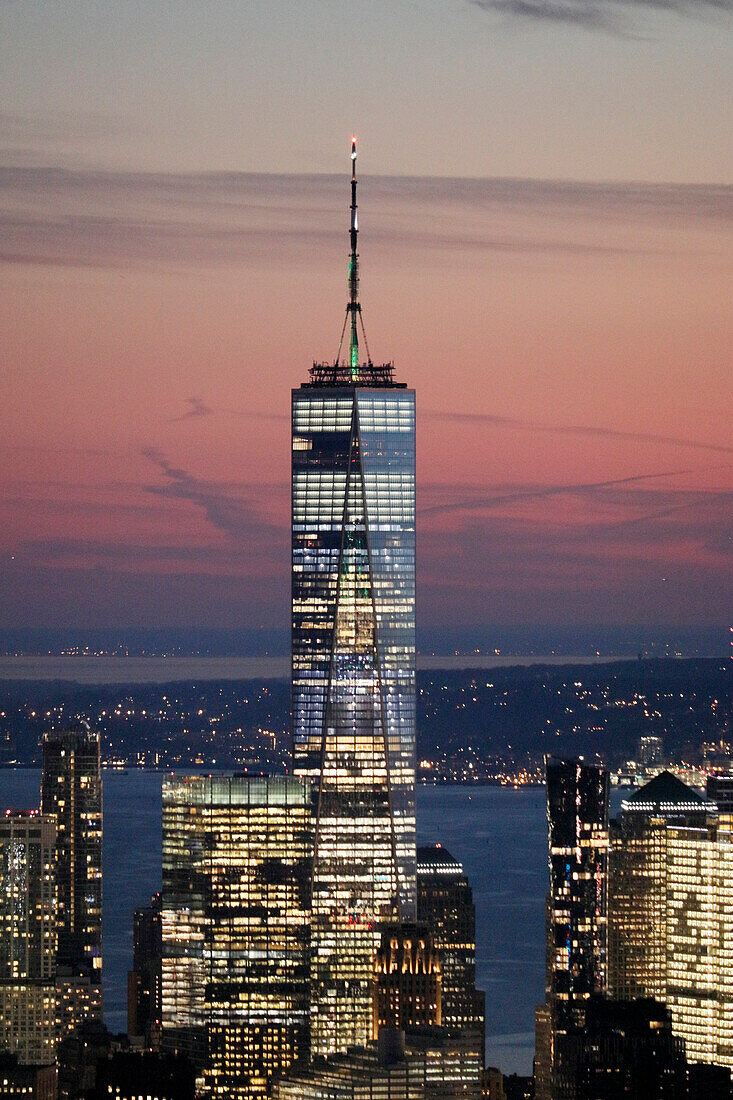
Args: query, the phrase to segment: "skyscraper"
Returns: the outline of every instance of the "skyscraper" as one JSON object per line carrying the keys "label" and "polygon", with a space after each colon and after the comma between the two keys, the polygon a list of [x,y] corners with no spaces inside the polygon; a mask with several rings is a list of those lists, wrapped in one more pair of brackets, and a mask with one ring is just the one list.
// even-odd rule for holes
{"label": "skyscraper", "polygon": [[163,1049],[185,1052],[203,1073],[204,1097],[232,1100],[257,1100],[268,1095],[271,1078],[308,1055],[309,947],[309,914],[312,838],[310,789],[307,781],[290,776],[189,776],[166,780],[163,785],[162,996]]}
{"label": "skyscraper", "polygon": [[[361,319],[357,250],[356,143],[352,142],[352,161],[349,296],[341,343],[334,363],[314,363],[308,380],[292,395],[292,687],[294,771],[313,780],[316,819],[313,877],[313,988],[311,1013],[313,1053],[325,1054],[366,1042],[370,1033],[372,964],[380,940],[380,922],[415,919],[415,822],[414,799],[415,679],[415,395],[395,378],[393,364],[375,365],[369,355]],[[348,327],[348,351],[340,356]],[[361,357],[359,330],[367,353]]]}
{"label": "skyscraper", "polygon": [[546,914],[547,925],[546,1003],[536,1010],[535,1084],[537,1100],[548,1100],[555,1095],[557,1036],[583,1024],[586,1004],[592,995],[604,992],[606,987],[607,876],[609,812],[609,774],[603,768],[576,760],[563,760],[548,758],[546,762],[546,783],[549,853],[549,889]]}
{"label": "skyscraper", "polygon": [[373,997],[373,1020],[372,1037],[377,1040],[382,1029],[405,1031],[441,1025],[441,966],[439,954],[435,947],[432,934],[426,925],[409,923],[382,926],[381,943],[374,962]]}
{"label": "skyscraper", "polygon": [[417,918],[428,925],[433,933],[435,945],[440,954],[442,975],[441,1022],[446,1028],[475,1033],[482,1048],[484,1032],[484,994],[475,987],[475,910],[471,887],[461,865],[444,846],[437,844],[417,848]]}
{"label": "skyscraper", "polygon": [[557,1014],[558,1026],[582,1016],[583,1003],[593,994],[604,992],[606,985],[606,918],[609,811],[609,774],[603,768],[576,760],[550,760],[546,766],[550,885],[549,902],[549,935],[548,990]]}
{"label": "skyscraper", "polygon": [[58,958],[57,963],[59,1038],[70,1035],[83,1019],[102,1019],[102,783],[99,733],[82,724],[64,731],[44,733],[42,746],[43,766],[41,793],[41,812],[56,816],[56,868],[58,899]]}
{"label": "skyscraper", "polygon": [[54,1062],[56,1042],[56,991],[55,987],[56,935],[54,852],[56,829],[53,817],[40,814],[36,811],[7,811],[0,819],[0,1007],[0,1049],[15,1053],[22,1064],[46,1065]]}
{"label": "skyscraper", "polygon": [[162,947],[161,896],[159,892],[152,897],[150,906],[135,908],[133,923],[133,968],[128,973],[128,1035],[133,1036],[143,1036],[148,1047],[155,1049],[159,1047],[161,1020],[161,981]]}
{"label": "skyscraper", "polygon": [[610,832],[608,907],[608,991],[611,996],[625,999],[653,997],[663,1002],[667,1000],[667,886],[668,826],[675,825],[705,828],[711,806],[670,772],[663,772],[623,801],[620,817],[612,822]]}

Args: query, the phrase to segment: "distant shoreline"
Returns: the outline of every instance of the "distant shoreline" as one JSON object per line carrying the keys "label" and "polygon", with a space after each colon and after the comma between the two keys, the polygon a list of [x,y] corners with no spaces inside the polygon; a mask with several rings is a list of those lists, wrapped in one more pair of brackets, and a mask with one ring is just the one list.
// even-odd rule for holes
{"label": "distant shoreline", "polygon": [[[158,684],[178,682],[230,680],[235,681],[268,679],[285,680],[290,676],[289,657],[184,657],[0,656],[0,681],[59,681],[89,685],[102,684]],[[417,655],[418,671],[450,671],[534,666],[539,665],[598,665],[636,660],[633,655],[515,655],[456,654],[450,655]],[[686,659],[706,659],[701,656]]]}

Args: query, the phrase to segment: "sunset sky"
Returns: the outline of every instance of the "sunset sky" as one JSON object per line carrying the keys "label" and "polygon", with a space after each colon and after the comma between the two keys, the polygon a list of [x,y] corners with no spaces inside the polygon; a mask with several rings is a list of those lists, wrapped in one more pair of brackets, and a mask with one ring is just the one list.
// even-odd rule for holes
{"label": "sunset sky", "polygon": [[349,139],[359,134],[361,299],[370,351],[418,391],[418,617],[423,628],[516,626],[720,627],[730,625],[733,473],[733,4],[604,0],[469,0],[307,3],[161,0],[0,0],[0,471],[0,627],[286,627],[289,613],[289,389],[305,380],[311,361],[335,356],[347,293]]}

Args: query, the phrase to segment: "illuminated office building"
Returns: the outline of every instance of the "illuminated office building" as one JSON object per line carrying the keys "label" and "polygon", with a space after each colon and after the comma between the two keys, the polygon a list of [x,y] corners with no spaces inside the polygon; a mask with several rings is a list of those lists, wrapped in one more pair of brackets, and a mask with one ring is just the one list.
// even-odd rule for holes
{"label": "illuminated office building", "polygon": [[329,364],[314,364],[309,379],[292,395],[292,686],[294,771],[313,780],[316,818],[313,881],[312,1039],[314,1052],[324,1054],[365,1043],[371,1031],[371,966],[380,941],[379,925],[386,921],[415,920],[415,827],[414,788],[415,685],[415,393],[394,379],[394,366],[362,361],[359,345],[360,306],[358,296],[355,142],[352,177],[350,295],[344,328],[349,330],[348,353]]}
{"label": "illuminated office building", "polygon": [[550,872],[548,990],[556,1014],[557,1026],[582,1016],[584,1002],[593,994],[606,991],[606,915],[609,812],[609,775],[603,768],[575,760],[550,760],[546,766]]}
{"label": "illuminated office building", "polygon": [[668,827],[674,825],[705,827],[711,808],[701,797],[669,772],[663,772],[623,801],[619,818],[611,823],[609,861],[608,918],[608,992],[613,997],[627,999],[653,997],[665,1003],[667,992],[667,895]]}
{"label": "illuminated office building", "polygon": [[310,784],[292,776],[255,777],[189,776],[165,780],[163,787],[162,997],[163,1049],[187,1054],[200,1070],[204,1097],[232,1100],[256,1100],[267,1095],[272,1078],[308,1055],[309,969],[309,915],[312,843]]}
{"label": "illuminated office building", "polygon": [[549,852],[549,888],[546,913],[546,1002],[536,1011],[535,1087],[537,1100],[551,1100],[556,1094],[558,1036],[583,1024],[585,1008],[590,997],[606,990],[607,907],[607,870],[609,815],[609,774],[603,768],[577,760],[561,760],[548,758],[546,762],[546,786]]}
{"label": "illuminated office building", "polygon": [[441,962],[427,925],[411,924],[384,925],[381,932],[381,942],[374,961],[372,1038],[378,1039],[381,1029],[404,1031],[441,1025]]}
{"label": "illuminated office building", "polygon": [[83,723],[71,729],[44,733],[42,746],[43,764],[41,794],[41,812],[55,815],[57,824],[56,861],[58,913],[57,1003],[60,1040],[70,1035],[83,1020],[102,1018],[102,784],[99,734]]}
{"label": "illuminated office building", "polygon": [[609,884],[609,990],[618,997],[654,996],[668,1005],[674,1033],[684,1040],[689,1063],[713,1063],[733,1069],[733,824],[728,807],[728,783],[712,784],[709,789],[721,803],[707,802],[669,773],[662,773],[622,803],[621,819],[612,827]]}
{"label": "illuminated office building", "polygon": [[54,1062],[56,1043],[56,934],[54,853],[56,826],[53,817],[33,811],[7,811],[0,819],[0,951],[0,1050],[16,1054],[20,1063],[26,1065],[47,1065]]}
{"label": "illuminated office building", "polygon": [[418,920],[427,924],[433,934],[435,946],[440,955],[442,984],[441,1005],[441,1021],[445,1027],[475,1033],[483,1045],[484,1027],[484,994],[475,987],[475,910],[471,887],[460,863],[440,844],[417,847],[417,908]]}
{"label": "illuminated office building", "polygon": [[666,1002],[671,1014],[675,1033],[684,1039],[688,1060],[692,1062],[708,1062],[733,1068],[733,864],[733,832],[710,821],[708,827],[688,828],[670,825],[667,832],[667,939]]}
{"label": "illuminated office building", "polygon": [[274,1085],[274,1100],[459,1100],[479,1100],[481,1093],[480,1079],[482,1067],[476,1047],[465,1043],[460,1035],[436,1028],[407,1033],[383,1031],[380,1040],[341,1054],[319,1059],[308,1068],[292,1072]]}

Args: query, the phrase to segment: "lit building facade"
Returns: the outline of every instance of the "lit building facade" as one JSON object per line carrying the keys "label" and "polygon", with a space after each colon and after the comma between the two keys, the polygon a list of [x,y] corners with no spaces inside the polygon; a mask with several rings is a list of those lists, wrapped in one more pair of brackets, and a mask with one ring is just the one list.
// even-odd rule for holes
{"label": "lit building facade", "polygon": [[291,776],[256,777],[190,776],[166,780],[163,785],[162,993],[163,1048],[187,1054],[201,1072],[203,1097],[233,1100],[256,1100],[267,1095],[272,1078],[308,1055],[309,966],[309,918],[312,847],[311,796],[308,782]]}
{"label": "lit building facade", "polygon": [[35,811],[7,811],[0,819],[0,962],[0,1050],[16,1054],[20,1063],[26,1065],[47,1065],[54,1062],[56,1046],[56,911],[55,858],[56,824],[52,816],[42,815]]}
{"label": "lit building facade", "polygon": [[55,815],[57,824],[56,865],[58,908],[57,1008],[60,1040],[70,1035],[82,1021],[102,1018],[102,783],[99,733],[82,724],[71,729],[44,733],[42,746],[43,762],[41,808],[43,813]]}
{"label": "lit building facade", "polygon": [[665,1003],[667,995],[667,891],[668,827],[673,824],[705,828],[711,808],[701,797],[669,772],[663,772],[622,802],[621,815],[610,826],[608,910],[608,992],[612,997],[626,999],[653,997]]}
{"label": "lit building facade", "polygon": [[384,925],[381,934],[381,942],[374,961],[372,1038],[378,1039],[382,1028],[404,1031],[427,1027],[435,1027],[441,1025],[441,968],[440,957],[427,925],[411,924]]}
{"label": "lit building facade", "polygon": [[316,826],[313,877],[312,1041],[314,1053],[325,1054],[366,1042],[371,1031],[371,966],[380,941],[380,922],[415,919],[415,821],[414,794],[415,691],[415,392],[394,381],[393,368],[360,361],[357,327],[360,318],[356,240],[356,173],[352,177],[352,210],[348,357],[333,364],[314,364],[309,381],[292,393],[292,688],[294,771],[313,781]]}
{"label": "lit building facade", "polygon": [[708,1062],[733,1068],[733,832],[711,823],[707,828],[668,827],[667,840],[667,933],[666,998],[675,1033],[684,1039],[689,1062]]}
{"label": "lit building facade", "polygon": [[653,995],[668,1006],[675,1035],[684,1040],[688,1061],[733,1067],[733,826],[728,799],[730,787],[724,778],[708,788],[720,804],[706,800],[665,771],[622,803],[622,815],[612,828],[609,879],[609,989],[614,996],[630,999]]}
{"label": "lit building facade", "polygon": [[444,1027],[475,1033],[483,1045],[484,1027],[484,994],[475,986],[475,909],[471,887],[461,865],[444,846],[436,844],[417,847],[417,906],[418,920],[427,924],[433,934],[435,946],[440,955],[442,984],[441,1007],[441,1020]]}
{"label": "lit building facade", "polygon": [[583,1003],[593,994],[604,992],[606,987],[607,869],[609,825],[609,775],[605,769],[576,760],[550,760],[546,766],[550,885],[549,902],[549,956],[548,990],[556,1013],[558,1025],[582,1016]]}
{"label": "lit building facade", "polygon": [[571,1029],[583,1025],[586,1005],[593,995],[605,992],[607,975],[607,888],[609,825],[609,776],[606,770],[578,759],[569,760],[548,758],[546,762],[546,786],[549,853],[549,889],[546,912],[546,1002],[536,1010],[535,1087],[537,1100],[554,1100],[557,1089],[557,1056],[559,1036]]}
{"label": "lit building facade", "polygon": [[474,1045],[467,1045],[460,1035],[437,1028],[409,1033],[405,1039],[404,1033],[383,1031],[381,1039],[345,1053],[320,1059],[307,1069],[295,1071],[274,1085],[274,1100],[459,1100],[480,1100],[482,1064]]}

